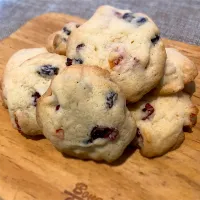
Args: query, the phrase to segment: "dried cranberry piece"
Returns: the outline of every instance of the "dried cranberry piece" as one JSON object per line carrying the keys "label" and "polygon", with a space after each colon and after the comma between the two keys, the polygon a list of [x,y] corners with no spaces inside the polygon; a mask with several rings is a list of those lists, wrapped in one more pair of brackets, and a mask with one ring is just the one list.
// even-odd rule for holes
{"label": "dried cranberry piece", "polygon": [[56,67],[51,65],[45,65],[40,67],[39,71],[36,72],[42,76],[50,76],[57,75],[59,70],[60,69]]}
{"label": "dried cranberry piece", "polygon": [[76,50],[77,51],[81,50],[84,46],[85,48],[85,44],[84,43],[80,43],[82,44],[77,45]]}
{"label": "dried cranberry piece", "polygon": [[112,108],[115,102],[118,98],[118,94],[113,91],[110,91],[106,96],[106,104],[108,108]]}
{"label": "dried cranberry piece", "polygon": [[103,138],[108,139],[111,141],[115,140],[119,133],[119,131],[115,128],[111,128],[97,125],[97,126],[94,127],[91,132],[91,137],[88,141],[88,143],[90,143],[99,138]]}
{"label": "dried cranberry piece", "polygon": [[36,93],[32,94],[33,99],[34,98],[33,102],[33,106],[36,106],[37,104],[37,99],[41,97],[41,96],[38,92],[34,92]]}
{"label": "dried cranberry piece", "polygon": [[17,130],[20,132],[18,133],[24,134],[22,131],[17,118],[15,115],[15,123],[17,127]]}
{"label": "dried cranberry piece", "polygon": [[133,18],[135,18],[132,13],[125,13],[122,17],[125,21],[130,22],[131,22]]}
{"label": "dried cranberry piece", "polygon": [[58,111],[60,109],[60,105],[57,105],[56,107],[56,111]]}
{"label": "dried cranberry piece", "polygon": [[67,58],[66,63],[65,62],[66,66],[71,66],[73,61],[73,59]]}
{"label": "dried cranberry piece", "polygon": [[117,65],[123,60],[123,56],[121,54],[120,56],[112,60],[109,60],[109,64],[111,69],[115,67]]}
{"label": "dried cranberry piece", "polygon": [[160,37],[159,35],[155,35],[155,37],[151,39],[151,41],[154,45],[159,41]]}
{"label": "dried cranberry piece", "polygon": [[65,27],[64,26],[63,31],[66,35],[70,35],[71,33],[71,31]]}
{"label": "dried cranberry piece", "polygon": [[192,113],[190,115],[190,120],[192,124],[193,127],[196,123],[197,121],[197,115]]}
{"label": "dried cranberry piece", "polygon": [[62,129],[57,129],[55,135],[56,137],[63,140],[64,138],[64,130]]}
{"label": "dried cranberry piece", "polygon": [[148,103],[146,103],[145,106],[146,107],[141,110],[147,114],[146,116],[141,119],[144,120],[148,119],[148,118],[154,111],[154,109],[152,105]]}

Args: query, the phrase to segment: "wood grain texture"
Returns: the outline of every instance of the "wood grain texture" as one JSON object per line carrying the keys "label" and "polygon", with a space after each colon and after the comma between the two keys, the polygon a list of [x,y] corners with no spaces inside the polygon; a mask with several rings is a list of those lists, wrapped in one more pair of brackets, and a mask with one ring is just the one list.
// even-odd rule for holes
{"label": "wood grain texture", "polygon": [[[7,110],[0,106],[0,198],[7,200],[63,200],[67,199],[86,200],[167,200],[200,200],[200,123],[197,124],[192,133],[186,134],[186,138],[182,146],[177,150],[155,159],[147,159],[141,156],[138,151],[129,147],[121,158],[111,165],[103,163],[98,163],[91,161],[83,161],[65,157],[60,153],[45,139],[38,138],[34,140],[25,138],[12,128],[9,118]],[[2,75],[3,69],[10,56],[19,49],[44,46],[48,35],[53,32],[59,29],[68,21],[84,22],[83,19],[62,14],[48,13],[33,19],[27,23],[9,37],[0,42],[0,78]],[[200,47],[190,45],[165,39],[164,41],[167,47],[174,47],[180,50],[187,56],[191,58],[200,69]],[[200,110],[200,77],[198,76],[196,80],[196,90],[193,99]],[[81,190],[78,189],[74,190],[76,183],[84,183]],[[69,197],[69,192],[77,195],[79,197]]]}

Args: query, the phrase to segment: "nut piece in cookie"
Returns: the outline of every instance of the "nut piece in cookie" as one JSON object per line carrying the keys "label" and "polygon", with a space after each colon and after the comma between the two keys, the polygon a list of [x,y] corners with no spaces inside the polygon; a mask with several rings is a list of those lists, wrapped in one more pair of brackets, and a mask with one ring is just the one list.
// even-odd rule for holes
{"label": "nut piece in cookie", "polygon": [[136,102],[144,95],[154,88],[155,88],[163,76],[166,58],[166,54],[159,30],[155,23],[147,15],[140,13],[132,13],[131,11],[118,9],[110,6],[102,6],[97,9],[93,16],[80,27],[72,32],[68,39],[67,52],[67,56],[69,59],[68,66],[77,59],[81,60],[84,65],[93,65],[98,66],[109,71],[111,75],[111,79],[119,85],[126,98],[130,102]]}
{"label": "nut piece in cookie", "polygon": [[129,105],[128,107],[132,114],[136,122],[137,126],[137,132],[133,144],[139,147],[142,155],[146,157],[151,157],[160,156],[171,150],[178,148],[184,140],[184,135],[183,128],[186,126],[191,128],[195,125],[197,117],[198,111],[197,107],[192,104],[190,97],[187,93],[180,92],[169,96],[154,96],[146,95],[142,100],[137,103],[133,105]]}
{"label": "nut piece in cookie", "polygon": [[198,74],[198,72],[197,68],[191,60],[182,54],[177,50],[172,48],[166,48],[167,58],[165,68],[165,72],[163,77],[161,80],[159,85],[155,88],[154,92],[155,92],[159,95],[166,95],[175,93],[179,91],[183,90],[185,85],[193,81]]}
{"label": "nut piece in cookie", "polygon": [[68,67],[54,78],[47,92],[39,99],[37,109],[37,120],[44,134],[53,144],[58,150],[68,155],[77,157],[83,159],[104,160],[108,162],[111,162],[117,159],[123,152],[127,145],[134,139],[136,132],[136,126],[132,117],[126,106],[126,100],[116,83],[112,82],[108,71],[95,66],[77,65],[72,65],[74,66]]}
{"label": "nut piece in cookie", "polygon": [[66,51],[68,38],[73,30],[79,27],[80,25],[74,22],[70,22],[66,24],[65,25],[62,30],[55,32],[48,37],[47,41],[47,45],[46,47],[48,51],[52,53],[56,53],[62,55],[66,55]]}

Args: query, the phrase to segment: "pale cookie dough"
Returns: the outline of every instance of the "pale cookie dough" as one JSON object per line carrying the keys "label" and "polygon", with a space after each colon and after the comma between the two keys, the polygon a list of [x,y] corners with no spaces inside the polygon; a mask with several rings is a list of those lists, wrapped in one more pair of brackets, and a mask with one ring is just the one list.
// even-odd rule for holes
{"label": "pale cookie dough", "polygon": [[[48,51],[44,48],[33,48],[29,49],[22,49],[13,54],[10,58],[4,70],[4,74],[1,82],[1,93],[3,104],[6,108],[7,106],[7,95],[6,97],[7,90],[7,86],[10,84],[8,83],[12,80],[10,78],[6,78],[7,76],[11,77],[11,73],[13,73],[12,77],[13,76],[15,76],[15,72],[20,65],[25,61],[37,55],[47,52]],[[5,89],[2,90],[2,88],[3,88]]]}
{"label": "pale cookie dough", "polygon": [[[52,78],[56,75],[66,67],[65,65],[66,57],[55,54],[47,53],[43,53],[29,59],[23,62],[19,67],[15,69],[15,73],[9,72],[4,75],[4,79],[7,84],[2,88],[7,100],[6,100],[11,120],[14,127],[20,132],[24,134],[31,135],[35,135],[42,134],[41,130],[38,125],[36,119],[36,109],[37,99],[46,92],[50,84]],[[9,82],[6,80],[10,80]]]}
{"label": "pale cookie dough", "polygon": [[47,42],[47,47],[46,47],[48,51],[52,53],[56,53],[62,55],[66,55],[66,51],[68,38],[71,33],[74,29],[77,29],[80,25],[74,22],[70,22],[66,24],[65,25],[62,30],[55,32],[48,37]]}
{"label": "pale cookie dough", "polygon": [[141,13],[132,13],[128,10],[122,10],[107,6],[101,6],[89,20],[72,32],[68,40],[67,53],[66,51],[67,58],[67,65],[78,64],[95,65],[108,70],[111,74],[112,80],[116,82],[124,93],[128,101],[134,102],[138,101],[141,97],[152,89],[158,84],[164,73],[164,69],[166,58],[166,54],[164,46],[159,34],[160,34],[159,30],[153,21],[147,16]]}
{"label": "pale cookie dough", "polygon": [[197,68],[191,60],[182,54],[177,50],[172,48],[166,48],[167,58],[166,62],[165,71],[163,78],[162,78],[160,83],[155,90],[155,92],[159,95],[166,95],[175,93],[184,89],[184,86],[190,82],[192,82],[198,74],[198,72]]}
{"label": "pale cookie dough", "polygon": [[180,92],[169,96],[162,96],[158,97],[152,96],[145,96],[142,100],[135,104],[128,107],[132,114],[136,122],[137,126],[137,132],[136,137],[133,143],[138,145],[140,149],[142,155],[146,157],[151,157],[160,156],[167,152],[176,148],[180,146],[184,139],[183,127],[187,126],[192,127],[196,124],[198,109],[192,103],[190,98],[188,94]]}
{"label": "pale cookie dough", "polygon": [[38,102],[37,111],[37,119],[38,123],[42,129],[44,134],[53,144],[58,150],[68,155],[77,157],[83,159],[104,160],[108,162],[111,162],[117,159],[123,152],[126,147],[133,139],[136,133],[136,126],[132,117],[126,106],[126,100],[123,94],[115,83],[110,80],[109,74],[106,70],[96,67],[81,65],[75,65],[68,68],[62,73],[55,77],[48,91],[42,96]]}

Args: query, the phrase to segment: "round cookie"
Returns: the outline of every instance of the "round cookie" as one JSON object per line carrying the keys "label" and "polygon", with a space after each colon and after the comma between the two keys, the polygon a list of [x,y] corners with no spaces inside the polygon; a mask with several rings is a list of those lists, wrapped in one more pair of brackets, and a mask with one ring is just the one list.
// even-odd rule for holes
{"label": "round cookie", "polygon": [[128,10],[122,10],[107,6],[101,6],[90,19],[77,29],[73,31],[68,40],[68,45],[66,54],[68,58],[67,61],[67,65],[78,64],[95,65],[108,70],[111,74],[112,80],[116,82],[124,93],[128,101],[135,102],[139,100],[142,96],[148,92],[158,84],[163,75],[166,58],[166,54],[164,46],[159,34],[159,30],[152,20],[147,16],[141,13],[132,13]]}
{"label": "round cookie", "polygon": [[[7,99],[6,95],[7,91],[7,87],[12,79],[6,78],[7,76],[11,77],[11,73],[15,73],[15,70],[25,61],[37,55],[47,52],[48,51],[44,48],[32,48],[30,49],[22,49],[13,54],[10,58],[4,70],[4,74],[1,83],[1,93],[3,104],[6,108],[7,106]],[[5,89],[2,89],[3,88]]]}
{"label": "round cookie", "polygon": [[126,106],[126,99],[116,84],[110,80],[109,74],[106,70],[96,67],[81,65],[74,65],[74,66],[67,68],[60,74],[54,78],[48,91],[42,96],[38,102],[37,111],[37,119],[38,123],[42,129],[44,134],[53,144],[58,150],[68,155],[77,157],[82,159],[105,160],[111,162],[117,159],[123,152],[127,145],[131,142],[135,135],[136,131],[136,127],[131,115]]}
{"label": "round cookie", "polygon": [[142,155],[146,157],[151,157],[160,156],[169,151],[179,147],[184,139],[183,127],[187,126],[192,127],[196,124],[198,109],[192,103],[190,98],[188,94],[180,92],[169,96],[146,96],[140,101],[137,104],[131,105],[128,107],[132,114],[135,120],[137,125],[137,131],[135,140],[133,141],[133,145],[138,145],[140,149]]}
{"label": "round cookie", "polygon": [[[7,83],[6,88],[2,88],[4,93],[7,98],[7,104],[12,124],[20,132],[24,134],[31,135],[35,135],[42,134],[41,130],[38,125],[36,119],[36,109],[37,99],[46,92],[50,84],[52,78],[56,75],[66,67],[65,65],[66,57],[55,54],[48,53],[44,53],[36,56],[23,62],[15,71],[15,73],[7,73],[4,79]],[[8,83],[7,80],[11,80]]]}
{"label": "round cookie", "polygon": [[62,55],[66,55],[67,42],[68,38],[72,31],[80,26],[80,25],[74,22],[70,22],[66,24],[65,25],[62,30],[55,32],[48,37],[47,42],[47,47],[46,47],[48,51],[52,53],[56,53]]}
{"label": "round cookie", "polygon": [[156,87],[155,92],[159,95],[166,95],[175,93],[184,89],[184,86],[190,82],[192,82],[198,74],[198,72],[197,68],[192,61],[182,54],[177,50],[172,48],[166,48],[167,58],[165,68],[165,72],[163,77],[161,80],[160,84]]}

